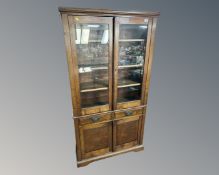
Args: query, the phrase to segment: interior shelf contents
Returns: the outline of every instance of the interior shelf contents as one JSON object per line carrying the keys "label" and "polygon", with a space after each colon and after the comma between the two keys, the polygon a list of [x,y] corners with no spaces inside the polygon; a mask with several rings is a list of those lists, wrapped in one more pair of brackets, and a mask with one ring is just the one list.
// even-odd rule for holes
{"label": "interior shelf contents", "polygon": [[82,108],[91,107],[107,104],[108,103],[109,87],[108,81],[109,67],[109,25],[107,24],[96,23],[90,22],[92,23],[77,23],[74,25],[75,29],[75,41],[78,65],[79,78],[80,84],[81,106]]}
{"label": "interior shelf contents", "polygon": [[87,92],[81,93],[81,106],[82,108],[86,108],[94,106],[105,105],[109,103],[108,98],[109,100],[108,96],[108,92],[107,90],[103,90],[101,91]]}
{"label": "interior shelf contents", "polygon": [[108,43],[109,39],[109,35],[108,25],[106,24],[95,24],[91,23],[93,24],[76,24],[76,38],[75,42],[76,44],[78,61],[78,65],[83,65],[85,64],[94,67],[96,67],[96,65],[106,65],[108,64],[108,60],[109,54],[108,56],[109,51],[109,47]]}
{"label": "interior shelf contents", "polygon": [[133,86],[140,86],[142,82],[143,72],[143,71],[142,67],[129,67],[131,68],[123,69],[119,69],[118,82],[118,88],[128,87]]}
{"label": "interior shelf contents", "polygon": [[100,44],[94,43],[90,43],[86,45],[84,44],[78,44],[77,46],[78,64],[79,65],[84,65],[84,64],[93,66],[101,64],[103,65],[107,65],[108,63],[108,44]]}
{"label": "interior shelf contents", "polygon": [[120,36],[119,40],[137,39],[141,40],[139,39],[143,40],[147,39],[147,25],[135,24],[121,24],[120,27]]}
{"label": "interior shelf contents", "polygon": [[144,61],[144,48],[145,48],[144,44],[134,43],[126,43],[124,44],[120,44],[119,57],[119,65],[136,65],[140,64],[143,65]]}
{"label": "interior shelf contents", "polygon": [[141,96],[141,87],[139,86],[135,86],[133,87],[128,87],[122,88],[118,88],[118,102],[125,102],[137,100],[140,100]]}
{"label": "interior shelf contents", "polygon": [[94,71],[99,70],[104,70],[108,69],[108,65],[106,64],[101,64],[97,65],[99,64],[94,65],[90,65],[86,64],[88,65],[79,65],[79,73],[85,73]]}
{"label": "interior shelf contents", "polygon": [[76,24],[75,29],[76,27],[76,38],[75,43],[78,44],[87,44],[95,42],[101,42],[99,43],[104,44],[108,43],[109,35],[108,25],[106,24],[96,24],[90,23],[92,24]]}

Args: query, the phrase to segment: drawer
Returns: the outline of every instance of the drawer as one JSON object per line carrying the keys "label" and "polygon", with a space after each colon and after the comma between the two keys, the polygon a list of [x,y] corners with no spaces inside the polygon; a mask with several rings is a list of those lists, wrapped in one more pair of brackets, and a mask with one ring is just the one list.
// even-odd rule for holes
{"label": "drawer", "polygon": [[111,113],[108,113],[104,114],[98,114],[86,116],[83,116],[79,118],[79,123],[80,125],[91,124],[101,122],[112,120],[112,115]]}
{"label": "drawer", "polygon": [[129,109],[118,111],[115,112],[115,117],[116,119],[124,117],[133,116],[138,115],[142,115],[144,110],[144,108],[139,108],[141,109]]}

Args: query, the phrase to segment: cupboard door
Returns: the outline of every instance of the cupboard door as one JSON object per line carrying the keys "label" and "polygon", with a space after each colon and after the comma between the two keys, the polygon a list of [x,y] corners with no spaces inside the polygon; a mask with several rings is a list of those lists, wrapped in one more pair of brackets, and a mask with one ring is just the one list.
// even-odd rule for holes
{"label": "cupboard door", "polygon": [[125,149],[138,145],[140,142],[141,128],[142,116],[131,116],[133,117],[122,118],[124,119],[115,120],[113,124],[113,150],[116,151],[123,149]]}
{"label": "cupboard door", "polygon": [[112,17],[100,17],[78,16],[69,16],[69,23],[71,43],[72,49],[73,69],[77,70],[73,78],[75,79],[76,93],[77,97],[75,100],[77,101],[76,108],[80,111],[78,115],[84,115],[106,111],[111,110],[112,102]]}
{"label": "cupboard door", "polygon": [[144,96],[145,85],[144,81],[146,76],[148,60],[148,54],[146,51],[149,46],[149,40],[148,34],[150,31],[151,26],[151,22],[148,18],[138,17],[116,17],[115,21],[114,56],[114,69],[115,67],[114,76],[115,76],[114,83],[115,84],[114,89],[114,108],[117,109],[127,108],[141,105],[143,103],[142,96]]}
{"label": "cupboard door", "polygon": [[112,122],[110,121],[111,122],[100,123],[90,124],[84,125],[79,127],[80,133],[80,139],[81,149],[82,159],[85,159],[93,157],[102,155],[108,153],[112,151]]}

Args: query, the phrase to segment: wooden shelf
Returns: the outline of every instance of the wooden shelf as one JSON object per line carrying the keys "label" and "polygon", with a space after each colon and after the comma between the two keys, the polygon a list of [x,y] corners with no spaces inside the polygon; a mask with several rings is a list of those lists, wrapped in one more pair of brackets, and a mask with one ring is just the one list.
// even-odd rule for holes
{"label": "wooden shelf", "polygon": [[125,57],[136,57],[140,56],[144,57],[144,55],[119,55],[120,58]]}
{"label": "wooden shelf", "polygon": [[103,81],[102,83],[95,83],[91,82],[87,83],[82,83],[81,86],[81,91],[79,92],[89,92],[98,91],[107,90],[108,88],[108,87],[107,83]]}
{"label": "wooden shelf", "polygon": [[91,73],[92,71],[99,70],[108,70],[108,67],[104,66],[102,67],[83,67],[79,68],[79,72],[80,74],[87,73]]}
{"label": "wooden shelf", "polygon": [[93,67],[90,69],[95,70],[105,70],[109,68],[107,66],[103,66],[101,67]]}
{"label": "wooden shelf", "polygon": [[108,44],[108,42],[106,43],[101,43],[102,40],[89,40],[88,43],[95,43]]}
{"label": "wooden shelf", "polygon": [[82,43],[84,44],[78,43],[76,44],[79,45],[85,45],[91,43],[97,43],[97,42],[105,45],[109,43],[108,42],[106,43],[101,43],[102,40],[88,40],[88,43]]}
{"label": "wooden shelf", "polygon": [[123,80],[119,80],[118,83],[118,88],[122,88],[136,86],[140,86],[141,84],[141,83],[133,81],[134,80],[125,79]]}
{"label": "wooden shelf", "polygon": [[[78,67],[84,67],[82,68],[87,67],[93,67],[91,68],[100,67],[108,67],[108,63],[99,64],[95,64],[93,63],[91,64],[79,64]],[[97,58],[91,58],[93,59],[89,61],[91,62],[93,60],[106,60],[109,58],[107,57],[95,57]]]}
{"label": "wooden shelf", "polygon": [[119,70],[121,68],[136,68],[144,66],[141,64],[137,64],[135,65],[120,65],[118,66]]}
{"label": "wooden shelf", "polygon": [[145,39],[120,39],[119,42],[140,42],[145,41]]}
{"label": "wooden shelf", "polygon": [[96,91],[107,90],[109,88],[107,87],[102,87],[104,88],[100,88],[88,89],[82,90],[79,92],[91,92]]}
{"label": "wooden shelf", "polygon": [[[101,40],[89,40],[88,43],[95,42],[101,42]],[[106,42],[105,44],[107,44]]]}

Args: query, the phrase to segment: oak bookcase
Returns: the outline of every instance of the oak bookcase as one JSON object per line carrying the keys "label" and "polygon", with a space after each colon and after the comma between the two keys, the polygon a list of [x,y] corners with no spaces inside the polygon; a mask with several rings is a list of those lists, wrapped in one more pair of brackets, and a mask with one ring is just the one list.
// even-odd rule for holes
{"label": "oak bookcase", "polygon": [[59,10],[63,24],[67,59],[71,89],[71,93],[76,142],[77,164],[78,167],[84,166],[94,161],[120,154],[132,151],[138,151],[143,150],[143,137],[149,87],[154,46],[154,41],[156,25],[159,12],[116,11],[115,10],[97,9],[67,8],[61,6]]}

